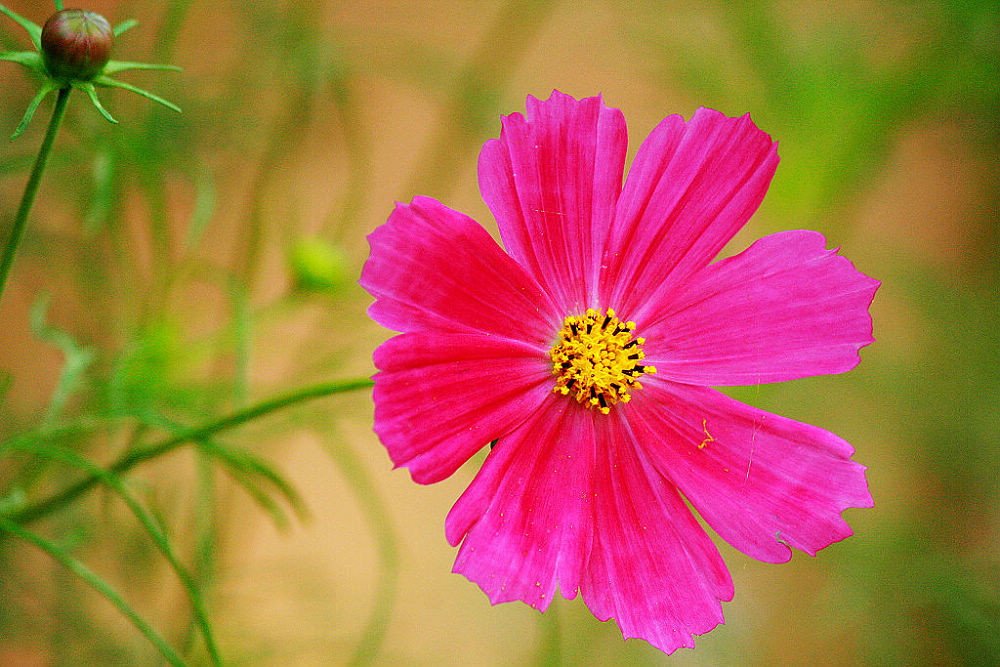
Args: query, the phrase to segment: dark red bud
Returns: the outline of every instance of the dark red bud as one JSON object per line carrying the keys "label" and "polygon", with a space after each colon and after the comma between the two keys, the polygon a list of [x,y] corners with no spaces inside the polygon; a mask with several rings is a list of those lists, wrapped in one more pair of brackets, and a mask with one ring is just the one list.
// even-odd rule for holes
{"label": "dark red bud", "polygon": [[56,13],[46,21],[41,34],[41,47],[44,63],[50,75],[54,78],[66,81],[75,80],[91,80],[101,72],[109,60],[113,42],[113,31],[107,20],[99,14],[79,9],[66,9]]}

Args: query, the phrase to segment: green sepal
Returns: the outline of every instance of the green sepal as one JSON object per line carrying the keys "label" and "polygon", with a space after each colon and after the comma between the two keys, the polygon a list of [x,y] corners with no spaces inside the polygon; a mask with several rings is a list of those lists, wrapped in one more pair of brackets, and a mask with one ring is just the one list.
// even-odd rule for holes
{"label": "green sepal", "polygon": [[51,92],[58,90],[61,86],[54,83],[53,81],[46,79],[43,83],[39,91],[29,104],[27,109],[22,119],[14,131],[10,138],[12,140],[16,139],[25,131],[42,99]]}
{"label": "green sepal", "polygon": [[30,51],[22,51],[18,52],[6,52],[0,53],[0,60],[8,61],[17,63],[43,76],[47,74],[45,70],[43,61],[39,53]]}
{"label": "green sepal", "polygon": [[110,78],[104,75],[100,75],[93,80],[93,84],[101,86],[121,88],[140,95],[159,103],[177,112],[181,112],[181,109],[176,105],[162,98],[142,89],[127,83]]}
{"label": "green sepal", "polygon": [[96,94],[95,86],[89,82],[74,82],[72,87],[85,91],[94,105],[104,118],[117,125],[118,123],[103,106],[100,102]]}
{"label": "green sepal", "polygon": [[0,4],[0,12],[5,14],[24,28],[28,33],[33,44],[38,51],[41,51],[41,38],[42,28],[36,24],[8,9],[4,5]]}
{"label": "green sepal", "polygon": [[140,23],[135,19],[128,19],[113,28],[113,33],[115,37],[117,37],[129,30],[137,26]]}
{"label": "green sepal", "polygon": [[105,66],[102,72],[103,75],[115,74],[122,71],[131,70],[160,70],[181,72],[182,68],[174,65],[147,63],[120,61],[111,60]]}

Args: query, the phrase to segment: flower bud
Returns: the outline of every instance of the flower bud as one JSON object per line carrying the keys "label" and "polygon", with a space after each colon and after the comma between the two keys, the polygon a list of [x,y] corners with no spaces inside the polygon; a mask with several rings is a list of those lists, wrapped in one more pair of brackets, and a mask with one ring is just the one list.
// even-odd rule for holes
{"label": "flower bud", "polygon": [[113,41],[113,31],[107,20],[102,16],[93,12],[77,9],[66,9],[53,14],[45,23],[41,35],[41,49],[45,67],[53,78],[65,81],[80,80],[88,81],[100,74],[110,58]]}
{"label": "flower bud", "polygon": [[350,263],[344,252],[337,246],[317,238],[305,237],[296,240],[289,253],[289,261],[296,287],[306,291],[321,291],[338,289],[351,281]]}

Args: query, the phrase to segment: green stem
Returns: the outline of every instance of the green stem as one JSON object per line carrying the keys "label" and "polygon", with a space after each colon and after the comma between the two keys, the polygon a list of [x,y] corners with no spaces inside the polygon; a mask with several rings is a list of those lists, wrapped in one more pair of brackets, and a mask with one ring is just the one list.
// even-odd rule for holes
{"label": "green stem", "polygon": [[[373,382],[367,378],[353,380],[329,382],[306,387],[284,395],[265,400],[212,422],[189,430],[150,446],[129,451],[108,467],[105,474],[118,474],[126,472],[140,463],[168,453],[190,442],[205,439],[273,412],[311,400],[372,386]],[[68,504],[100,482],[103,475],[93,474],[64,490],[13,513],[7,518],[24,526],[37,520]]]}
{"label": "green stem", "polygon": [[2,296],[7,278],[16,252],[24,232],[30,210],[32,206],[56,135],[64,115],[71,88],[66,87],[59,90],[52,116],[47,130],[24,191],[22,198],[11,232],[0,257],[0,299]]}

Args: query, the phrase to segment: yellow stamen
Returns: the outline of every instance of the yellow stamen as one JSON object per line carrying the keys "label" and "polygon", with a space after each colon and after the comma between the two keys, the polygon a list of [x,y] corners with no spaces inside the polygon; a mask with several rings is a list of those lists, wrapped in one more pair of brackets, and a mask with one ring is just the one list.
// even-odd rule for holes
{"label": "yellow stamen", "polygon": [[598,408],[601,413],[610,414],[610,405],[631,400],[631,390],[639,390],[643,386],[637,381],[642,375],[656,373],[655,367],[642,365],[640,361],[645,357],[642,347],[646,342],[644,338],[632,338],[637,323],[631,321],[621,322],[613,309],[591,309],[581,316],[570,316],[565,319],[557,341],[551,349],[550,356],[553,362],[553,373],[557,378],[553,391],[573,398],[590,408]]}

